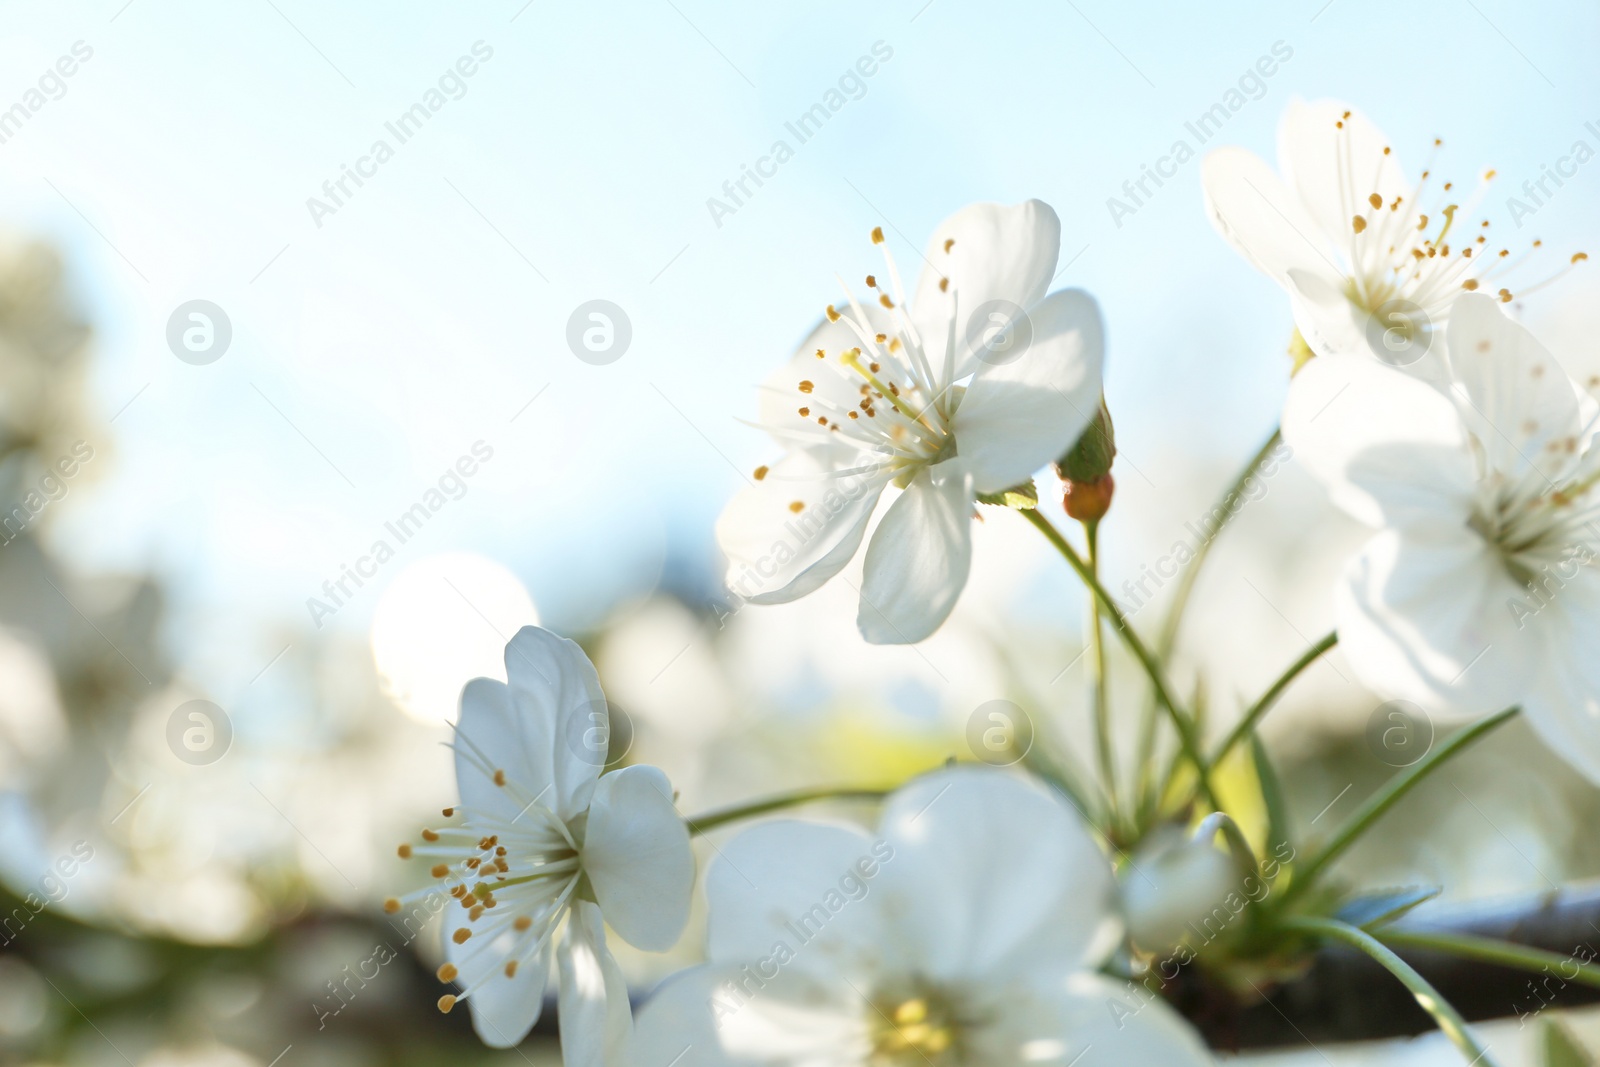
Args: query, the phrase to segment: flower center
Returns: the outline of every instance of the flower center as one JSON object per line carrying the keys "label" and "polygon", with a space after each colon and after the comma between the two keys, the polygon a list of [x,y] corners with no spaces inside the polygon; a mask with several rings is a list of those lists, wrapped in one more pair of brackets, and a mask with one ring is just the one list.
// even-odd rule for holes
{"label": "flower center", "polygon": [[963,1046],[963,1033],[973,1022],[962,1018],[951,999],[931,990],[923,990],[909,996],[899,995],[873,999],[868,1018],[872,1051],[868,1062],[875,1067],[901,1067],[905,1065],[953,1065],[965,1062],[967,1052]]}
{"label": "flower center", "polygon": [[[817,348],[818,376],[795,382],[795,421],[778,427],[787,435],[806,443],[846,443],[860,452],[859,464],[834,471],[836,476],[882,474],[902,489],[925,467],[945,461],[958,453],[951,422],[965,390],[956,385],[954,309],[944,338],[938,339],[946,348],[937,373],[921,338],[907,313],[898,270],[885,244],[881,228],[874,228],[871,240],[882,248],[891,295],[873,274],[866,275],[866,286],[879,294],[873,318],[845,286],[848,305],[843,311],[830,304],[825,311],[830,322],[844,324],[854,336],[855,344],[833,351]],[[790,508],[798,514],[809,502],[797,499]],[[758,481],[766,476],[769,468],[761,467],[753,474]],[[941,290],[949,292],[948,279],[941,280]],[[945,252],[955,243],[947,240]]]}
{"label": "flower center", "polygon": [[[1419,331],[1445,319],[1451,303],[1460,292],[1490,288],[1503,303],[1546,287],[1588,258],[1577,251],[1559,271],[1515,293],[1501,284],[1544,244],[1539,239],[1515,258],[1509,248],[1494,249],[1489,242],[1490,221],[1484,218],[1474,227],[1457,219],[1471,214],[1486,194],[1497,172],[1488,169],[1464,206],[1454,200],[1454,182],[1445,181],[1436,193],[1430,189],[1431,168],[1423,170],[1420,181],[1405,192],[1377,190],[1382,174],[1355,174],[1348,111],[1335,123],[1337,180],[1342,214],[1350,220],[1347,249],[1351,270],[1346,286],[1347,299],[1370,314],[1382,313],[1386,323],[1404,331]],[[1402,310],[1398,316],[1389,314],[1397,301]],[[1432,147],[1436,153],[1442,142],[1436,138]]]}

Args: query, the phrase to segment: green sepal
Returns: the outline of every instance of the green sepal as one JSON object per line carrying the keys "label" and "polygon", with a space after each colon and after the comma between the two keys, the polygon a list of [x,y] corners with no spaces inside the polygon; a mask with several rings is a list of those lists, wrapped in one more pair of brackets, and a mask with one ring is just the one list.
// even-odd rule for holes
{"label": "green sepal", "polygon": [[1056,463],[1058,473],[1065,480],[1075,482],[1092,482],[1110,473],[1116,453],[1114,430],[1110,414],[1102,397],[1095,417],[1077,441]]}
{"label": "green sepal", "polygon": [[976,498],[979,504],[1009,507],[1019,509],[1036,509],[1038,504],[1038,494],[1034,481],[1030,480],[997,493],[977,494]]}

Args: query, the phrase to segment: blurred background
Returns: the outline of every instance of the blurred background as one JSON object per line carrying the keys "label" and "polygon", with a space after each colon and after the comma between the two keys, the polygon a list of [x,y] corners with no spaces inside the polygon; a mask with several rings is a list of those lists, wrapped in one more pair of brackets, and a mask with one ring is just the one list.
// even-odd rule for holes
{"label": "blurred background", "polygon": [[[616,758],[664,766],[691,812],[795,784],[896,781],[966,750],[967,720],[990,699],[1023,706],[1052,753],[1088,773],[1082,593],[1030,529],[996,509],[978,531],[973,578],[953,619],[922,647],[869,649],[856,634],[853,572],[793,606],[740,608],[723,592],[711,524],[745,472],[776,453],[753,427],[757,385],[805,334],[839,283],[874,269],[873,225],[908,266],[937,221],[972,200],[1046,199],[1063,220],[1060,284],[1091,289],[1109,321],[1107,396],[1118,429],[1118,500],[1103,533],[1110,588],[1138,579],[1181,540],[1276,422],[1289,368],[1287,301],[1214,234],[1201,209],[1197,159],[1138,202],[1124,190],[1232,90],[1246,99],[1215,138],[1274,158],[1277,120],[1292,97],[1342,96],[1382,125],[1413,177],[1434,137],[1446,140],[1436,170],[1464,181],[1498,168],[1485,211],[1512,241],[1546,240],[1552,273],[1570,251],[1600,247],[1600,167],[1582,167],[1517,226],[1505,199],[1600,136],[1599,9],[1584,3],[1341,0],[1209,5],[912,1],[741,5],[685,0],[560,6],[538,0],[322,5],[298,0],[35,2],[0,8],[0,902],[0,1062],[44,1065],[541,1063],[555,1054],[547,1037],[497,1056],[433,1007],[437,941],[386,925],[378,902],[413,885],[393,849],[455,796],[445,739],[463,681],[502,673],[503,641],[533,620],[583,641],[630,727],[613,735]],[[1441,883],[1455,900],[1535,890],[1600,874],[1594,793],[1515,726],[1459,762],[1344,862],[1352,883]],[[1181,676],[1224,724],[1331,622],[1330,583],[1361,532],[1334,514],[1292,462],[1273,474],[1220,541],[1181,639]],[[1394,772],[1365,734],[1380,704],[1333,654],[1300,681],[1266,731],[1304,832]],[[1600,370],[1600,285],[1580,271],[1518,309],[1576,376]],[[1430,1037],[1375,1047],[1290,1050],[1263,1063],[1446,1063],[1455,1053]],[[623,323],[603,360],[569,342],[575,315],[598,299]],[[619,954],[641,989],[697,954],[695,927],[672,955]],[[785,127],[833,90],[845,103],[803,144]],[[1142,699],[1130,672],[1115,690],[1126,753]],[[794,152],[762,183],[735,184],[782,139]],[[1524,1040],[1514,1020],[1488,1030],[1509,1064]],[[1242,83],[1261,57],[1288,51],[1272,76]],[[874,75],[841,82],[864,55],[879,59]],[[1133,613],[1153,632],[1161,597]]]}

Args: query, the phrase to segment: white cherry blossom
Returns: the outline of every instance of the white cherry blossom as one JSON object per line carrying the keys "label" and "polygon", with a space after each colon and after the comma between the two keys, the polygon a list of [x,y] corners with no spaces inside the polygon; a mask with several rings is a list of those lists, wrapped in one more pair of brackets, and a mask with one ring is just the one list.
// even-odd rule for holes
{"label": "white cherry blossom", "polygon": [[751,485],[732,500],[717,523],[717,539],[728,558],[727,586],[743,600],[766,605],[805,596],[838,573],[855,556],[886,487],[903,490],[884,513],[867,548],[857,625],[873,643],[915,643],[935,632],[952,610],[968,577],[971,553],[970,525],[976,497],[1013,488],[1068,450],[1099,408],[1103,328],[1095,300],[1079,289],[1047,294],[1059,252],[1059,221],[1050,206],[1030,200],[1014,207],[980,203],[961,210],[938,227],[923,257],[927,265],[910,299],[885,247],[885,277],[866,276],[876,300],[864,305],[850,294],[843,311],[831,307],[792,360],[762,389],[761,423],[787,451],[778,461],[754,470]]}
{"label": "white cherry blossom", "polygon": [[842,825],[781,819],[748,829],[723,848],[707,875],[709,963],[669,979],[642,1008],[631,1062],[638,1067],[761,1065],[932,1067],[1021,1065],[1107,1067],[1141,1064],[1192,1067],[1212,1062],[1196,1035],[1158,998],[1131,999],[1126,987],[1095,972],[1116,941],[1119,928],[1111,866],[1069,805],[1035,786],[996,770],[965,767],[933,773],[899,790],[888,801],[876,836]]}
{"label": "white cherry blossom", "polygon": [[1528,331],[1504,315],[1490,296],[1460,296],[1448,320],[1448,376],[1441,391],[1368,360],[1314,360],[1294,378],[1283,429],[1297,456],[1328,487],[1333,501],[1377,532],[1348,566],[1336,596],[1340,644],[1363,681],[1381,695],[1411,700],[1434,712],[1475,715],[1520,703],[1532,725],[1558,754],[1600,783],[1600,576],[1593,565],[1600,546],[1600,451],[1595,441],[1597,406]]}
{"label": "white cherry blossom", "polygon": [[695,871],[688,835],[664,773],[654,767],[632,766],[601,775],[610,716],[594,668],[578,645],[538,627],[524,627],[506,647],[507,683],[479,677],[465,686],[454,746],[460,805],[444,811],[452,824],[423,831],[423,845],[401,845],[400,855],[430,863],[434,886],[385,903],[391,914],[443,902],[446,959],[438,977],[461,988],[439,999],[444,1012],[465,1000],[480,1038],[493,1048],[515,1047],[537,1021],[552,969],[556,970],[563,1056],[568,1067],[600,1067],[620,1061],[632,1028],[628,990],[606,944],[605,925],[638,949],[669,949],[686,925]]}
{"label": "white cherry blossom", "polygon": [[[1338,101],[1294,102],[1288,107],[1279,132],[1280,175],[1258,156],[1234,145],[1215,150],[1204,159],[1202,177],[1207,209],[1215,226],[1250,262],[1288,291],[1298,331],[1315,355],[1374,354],[1391,365],[1410,367],[1421,377],[1435,378],[1442,355],[1433,342],[1445,327],[1454,301],[1463,291],[1484,291],[1505,302],[1548,285],[1553,276],[1513,291],[1510,276],[1542,243],[1496,237],[1489,220],[1475,214],[1496,173],[1488,169],[1468,194],[1435,172],[1432,157],[1416,182],[1408,179],[1388,138],[1361,113]],[[1587,257],[1576,252],[1561,273]]]}

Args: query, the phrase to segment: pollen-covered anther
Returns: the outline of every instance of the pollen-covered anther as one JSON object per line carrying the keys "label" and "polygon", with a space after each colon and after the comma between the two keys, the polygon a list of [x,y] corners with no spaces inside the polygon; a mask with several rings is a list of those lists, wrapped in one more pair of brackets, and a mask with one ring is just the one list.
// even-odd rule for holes
{"label": "pollen-covered anther", "polygon": [[430,868],[430,873],[432,877],[439,878],[445,877],[449,872],[449,868],[447,864],[437,864]]}
{"label": "pollen-covered anther", "polygon": [[1575,264],[1587,260],[1588,258],[1587,254],[1583,252],[1576,252],[1571,258],[1570,263]]}
{"label": "pollen-covered anther", "polygon": [[866,285],[870,288],[875,288],[878,286],[874,275],[868,274],[865,278]]}
{"label": "pollen-covered anther", "polygon": [[1367,227],[1367,221],[1363,216],[1357,215],[1352,218],[1352,223],[1353,231],[1357,234],[1364,232]]}
{"label": "pollen-covered anther", "polygon": [[1375,209],[1381,208],[1383,204],[1383,198],[1375,192],[1369,195],[1368,200],[1369,204]]}
{"label": "pollen-covered anther", "polygon": [[437,979],[442,982],[449,982],[454,980],[459,973],[457,967],[453,964],[447,962],[440,965],[436,972]]}
{"label": "pollen-covered anther", "polygon": [[815,353],[816,358],[821,359],[825,359],[826,355],[825,350],[821,348],[818,348]]}
{"label": "pollen-covered anther", "polygon": [[893,309],[895,306],[887,294],[880,294],[879,298],[879,302],[885,309]]}
{"label": "pollen-covered anther", "polygon": [[506,775],[502,768],[494,771],[493,779],[495,784],[502,787],[506,785]]}
{"label": "pollen-covered anther", "polygon": [[955,243],[954,238],[947,238],[943,244],[943,250],[947,255]]}
{"label": "pollen-covered anther", "polygon": [[384,900],[383,905],[383,910],[389,914],[393,914],[399,911],[401,906],[400,902],[397,898],[391,897]]}
{"label": "pollen-covered anther", "polygon": [[447,818],[454,816],[454,807],[446,807],[442,809],[442,815]]}
{"label": "pollen-covered anther", "polygon": [[430,842],[436,842],[440,839],[438,833],[430,829],[423,829],[420,834],[424,841]]}
{"label": "pollen-covered anther", "polygon": [[401,843],[397,849],[397,854],[400,859],[407,859],[411,858],[413,851],[412,846],[408,843]]}
{"label": "pollen-covered anther", "polygon": [[472,937],[472,931],[466,927],[462,927],[455,930],[452,936],[452,940],[457,944],[463,944]]}
{"label": "pollen-covered anther", "polygon": [[875,335],[875,341],[880,344],[885,343],[888,339],[886,334],[880,333]]}
{"label": "pollen-covered anther", "polygon": [[1469,291],[1474,291],[1478,289],[1479,283],[1477,279],[1468,279],[1462,283],[1462,289]]}
{"label": "pollen-covered anther", "polygon": [[472,907],[469,911],[469,921],[475,921],[480,918],[484,910],[484,906],[480,904]]}
{"label": "pollen-covered anther", "polygon": [[799,500],[789,503],[789,510],[793,513],[797,514],[803,511],[805,507],[804,502]]}
{"label": "pollen-covered anther", "polygon": [[770,469],[767,465],[757,466],[753,472],[753,478],[757,481],[763,481]]}
{"label": "pollen-covered anther", "polygon": [[809,380],[802,380],[798,386],[799,391],[804,394],[809,394],[813,392],[814,388],[814,383]]}
{"label": "pollen-covered anther", "polygon": [[939,284],[939,288],[941,292],[948,292],[949,280],[947,277],[941,277]]}
{"label": "pollen-covered anther", "polygon": [[507,978],[514,978],[518,968],[518,961],[513,959],[507,961],[504,967],[504,973]]}
{"label": "pollen-covered anther", "polygon": [[885,239],[881,226],[873,228],[871,232],[871,239],[874,244],[883,244]]}
{"label": "pollen-covered anther", "polygon": [[809,417],[810,413],[809,407],[801,407],[798,409],[798,414],[802,417]]}
{"label": "pollen-covered anther", "polygon": [[448,1014],[454,1006],[458,998],[452,994],[447,994],[440,997],[437,1003],[438,1008],[441,1013]]}
{"label": "pollen-covered anther", "polygon": [[1501,302],[1506,303],[1510,302],[1513,298],[1513,295],[1509,289],[1501,288],[1498,295]]}
{"label": "pollen-covered anther", "polygon": [[513,928],[519,932],[528,930],[532,924],[532,920],[530,916],[518,916],[513,922]]}
{"label": "pollen-covered anther", "polygon": [[830,304],[826,308],[825,314],[830,322],[838,322],[841,317],[840,313],[836,310],[834,306]]}

